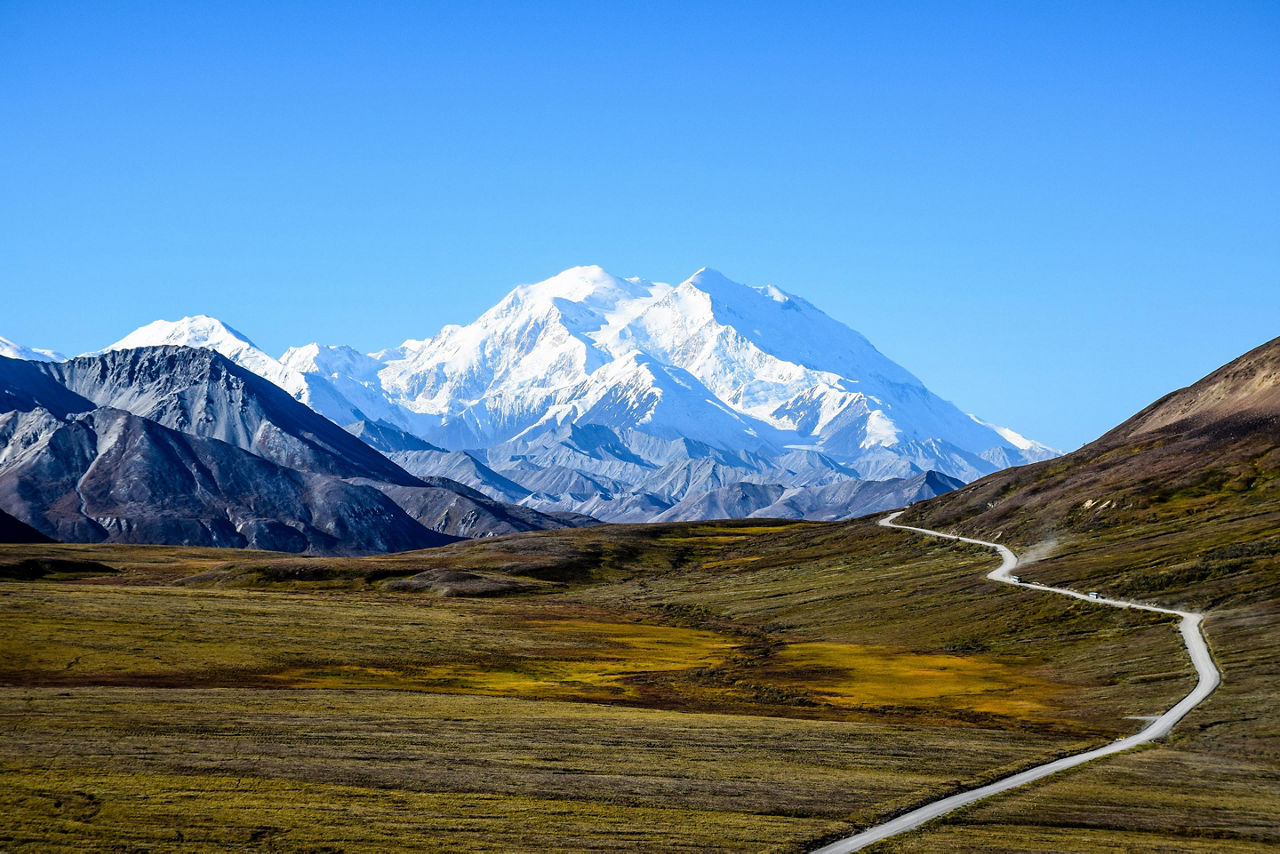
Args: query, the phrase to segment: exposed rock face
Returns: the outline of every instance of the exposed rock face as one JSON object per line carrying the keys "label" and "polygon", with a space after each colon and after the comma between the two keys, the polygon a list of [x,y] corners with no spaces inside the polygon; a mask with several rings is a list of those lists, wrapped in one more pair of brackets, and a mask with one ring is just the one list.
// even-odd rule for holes
{"label": "exposed rock face", "polygon": [[176,346],[107,352],[62,363],[40,363],[0,358],[0,510],[45,536],[68,542],[111,542],[240,547],[325,554],[363,554],[430,547],[466,536],[483,536],[572,525],[525,507],[510,507],[445,478],[419,479],[269,382],[212,351]]}
{"label": "exposed rock face", "polygon": [[289,469],[221,441],[184,434],[119,409],[101,408],[59,419],[43,409],[0,415],[0,437],[10,438],[0,470],[0,505],[40,531],[64,542],[107,542],[215,546],[331,554],[365,554],[437,546],[457,539],[431,531],[406,515],[396,504],[374,488],[348,483],[336,477]]}
{"label": "exposed rock face", "polygon": [[166,346],[113,351],[63,362],[37,365],[47,376],[97,406],[120,409],[190,435],[218,439],[291,469],[346,477],[363,477],[412,486],[417,480],[363,442],[294,399],[277,386],[211,350]]}

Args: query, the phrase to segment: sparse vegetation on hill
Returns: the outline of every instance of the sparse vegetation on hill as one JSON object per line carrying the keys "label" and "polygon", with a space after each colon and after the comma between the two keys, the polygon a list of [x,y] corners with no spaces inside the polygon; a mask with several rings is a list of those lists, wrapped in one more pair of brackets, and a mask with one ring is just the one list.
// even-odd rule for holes
{"label": "sparse vegetation on hill", "polygon": [[1204,611],[1206,633],[1225,678],[1222,685],[1175,733],[1167,745],[1107,759],[944,820],[943,826],[891,844],[884,850],[991,850],[1024,838],[1026,851],[1060,850],[1069,838],[1073,846],[1176,846],[1181,850],[1250,850],[1249,841],[1280,839],[1280,721],[1275,686],[1280,683],[1280,354],[1280,338],[1254,350],[1188,388],[1166,396],[1090,445],[1062,458],[992,475],[961,490],[908,510],[904,522],[1002,540],[1039,558],[1021,572],[1045,583]]}

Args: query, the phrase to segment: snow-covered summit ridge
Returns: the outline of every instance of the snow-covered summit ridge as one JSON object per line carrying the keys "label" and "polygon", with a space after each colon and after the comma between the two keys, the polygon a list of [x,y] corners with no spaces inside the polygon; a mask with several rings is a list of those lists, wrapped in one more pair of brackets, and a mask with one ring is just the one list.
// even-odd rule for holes
{"label": "snow-covered summit ridge", "polygon": [[58,362],[67,360],[65,356],[53,350],[27,347],[0,335],[0,355],[9,358],[31,361],[53,361]]}
{"label": "snow-covered summit ridge", "polygon": [[[486,447],[568,419],[607,418],[605,425],[663,435],[688,430],[687,437],[721,447],[804,445],[849,458],[880,449],[922,448],[911,461],[926,466],[937,453],[929,443],[943,442],[974,463],[936,460],[944,469],[968,478],[996,464],[982,458],[1024,460],[1053,452],[974,420],[928,391],[918,378],[880,353],[867,339],[803,299],[774,286],[750,287],[705,267],[677,285],[614,276],[598,266],[573,267],[545,280],[517,287],[470,325],[445,327],[437,336],[373,355],[387,365],[378,375],[390,398],[401,407],[439,422],[427,440],[455,446]],[[667,423],[662,412],[679,413],[679,426]]]}
{"label": "snow-covered summit ridge", "polygon": [[145,346],[187,346],[214,349],[218,347],[257,348],[247,336],[218,319],[200,314],[173,321],[157,320],[143,326],[106,348],[105,351],[129,349]]}
{"label": "snow-covered summit ridge", "polygon": [[[348,347],[325,347],[314,344],[288,350],[279,361],[259,348],[244,334],[216,318],[201,314],[174,321],[159,320],[141,327],[100,352],[155,346],[181,346],[213,350],[280,387],[295,398],[341,425],[382,417],[391,409],[380,389],[372,393],[368,387],[379,366],[376,362],[370,374],[369,358]],[[359,372],[363,379],[352,376]]]}
{"label": "snow-covered summit ridge", "polygon": [[470,324],[444,326],[437,334],[368,355],[343,346],[303,345],[274,360],[234,329],[206,316],[149,324],[111,347],[179,344],[212,348],[271,380],[337,423],[383,422],[439,446],[477,450],[533,442],[576,424],[606,426],[638,449],[682,439],[730,452],[777,456],[804,447],[869,476],[905,476],[932,468],[968,480],[1000,467],[1055,456],[1053,449],[967,414],[930,392],[918,378],[879,352],[866,338],[802,298],[774,286],[749,287],[706,267],[676,285],[612,274],[598,266],[579,266],[513,289]]}
{"label": "snow-covered summit ridge", "polygon": [[154,346],[181,346],[213,350],[296,395],[303,384],[301,377],[294,375],[276,360],[257,347],[246,335],[217,319],[200,313],[174,321],[158,320],[140,327],[98,353]]}

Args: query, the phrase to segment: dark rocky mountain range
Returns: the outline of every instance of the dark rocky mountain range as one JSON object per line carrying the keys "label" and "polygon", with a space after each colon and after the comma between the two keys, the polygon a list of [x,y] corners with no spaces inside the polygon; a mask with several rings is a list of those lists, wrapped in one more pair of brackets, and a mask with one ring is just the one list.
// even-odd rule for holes
{"label": "dark rocky mountain range", "polygon": [[222,441],[181,433],[119,409],[102,407],[60,418],[43,409],[0,415],[0,438],[6,441],[6,458],[0,468],[0,506],[38,530],[64,542],[106,542],[243,547],[280,551],[337,554],[361,554],[437,546],[457,539],[430,530],[416,522],[380,491],[327,475],[290,469]]}
{"label": "dark rocky mountain range", "polygon": [[111,352],[58,363],[0,359],[0,509],[44,535],[68,542],[109,542],[223,546],[328,554],[361,554],[430,547],[462,538],[580,525],[581,519],[551,517],[530,508],[506,505],[445,477],[418,478],[269,382],[212,351],[181,347],[159,347]]}
{"label": "dark rocky mountain range", "polygon": [[69,390],[99,406],[121,409],[184,433],[223,441],[291,469],[343,477],[361,477],[408,486],[418,480],[365,443],[283,392],[279,387],[211,350],[166,346],[113,351],[63,362],[29,363]]}
{"label": "dark rocky mountain range", "polygon": [[45,543],[52,542],[52,539],[7,513],[0,511],[0,543]]}

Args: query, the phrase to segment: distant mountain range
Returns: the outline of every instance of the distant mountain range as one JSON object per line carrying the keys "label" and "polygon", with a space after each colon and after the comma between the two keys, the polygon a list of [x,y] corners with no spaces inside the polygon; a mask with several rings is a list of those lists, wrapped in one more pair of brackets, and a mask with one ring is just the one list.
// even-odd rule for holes
{"label": "distant mountain range", "polygon": [[[239,331],[207,315],[150,323],[97,353],[71,360],[0,339],[0,353],[24,361],[6,366],[0,396],[8,445],[0,454],[0,489],[36,439],[72,429],[83,443],[77,480],[93,469],[105,434],[132,430],[156,440],[155,429],[100,410],[126,413],[187,437],[218,442],[288,471],[332,479],[332,489],[364,489],[357,504],[372,512],[387,500],[436,535],[472,536],[581,523],[582,515],[612,522],[747,516],[842,519],[931,497],[1003,467],[1050,458],[1058,452],[965,413],[936,395],[858,334],[805,301],[772,287],[747,287],[705,268],[677,286],[611,275],[597,267],[576,267],[542,282],[518,287],[469,326],[446,326],[436,336],[367,355],[348,347],[307,344],[272,358]],[[283,525],[300,534],[243,533],[247,513],[225,489],[214,503],[239,535],[202,534],[265,548],[334,550],[339,535],[302,521],[309,501],[300,482]],[[64,513],[37,506],[51,495],[21,500],[17,490],[0,507],[54,537],[122,536],[63,491]],[[181,445],[189,468],[212,447],[169,436],[170,447]],[[397,549],[405,541],[372,533],[357,550]],[[439,491],[474,508],[441,512]],[[19,420],[28,446],[12,447]]]}
{"label": "distant mountain range", "polygon": [[41,349],[34,349],[21,345],[0,335],[0,357],[37,361],[63,361],[66,357],[56,351]]}

